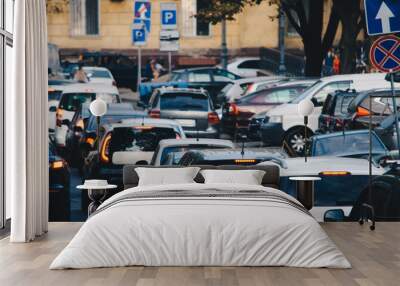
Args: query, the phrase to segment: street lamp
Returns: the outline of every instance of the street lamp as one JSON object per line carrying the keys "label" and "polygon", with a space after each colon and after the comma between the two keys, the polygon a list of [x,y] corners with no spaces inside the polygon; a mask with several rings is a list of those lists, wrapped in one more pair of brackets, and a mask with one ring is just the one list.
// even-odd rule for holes
{"label": "street lamp", "polygon": [[304,117],[304,123],[305,127],[304,134],[304,152],[305,162],[307,162],[307,137],[307,130],[308,120],[308,116],[312,114],[314,110],[314,105],[311,100],[305,99],[304,98],[298,105],[298,113],[302,116]]}
{"label": "street lamp", "polygon": [[91,113],[95,116],[96,116],[97,127],[96,138],[98,154],[98,159],[100,159],[100,120],[101,116],[105,115],[107,111],[107,105],[105,101],[101,99],[97,99],[93,101],[92,101],[89,108]]}

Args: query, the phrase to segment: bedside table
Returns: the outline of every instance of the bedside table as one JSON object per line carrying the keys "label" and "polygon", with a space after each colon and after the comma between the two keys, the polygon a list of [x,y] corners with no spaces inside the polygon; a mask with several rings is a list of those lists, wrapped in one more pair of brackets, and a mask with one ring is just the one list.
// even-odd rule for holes
{"label": "bedside table", "polygon": [[117,186],[115,185],[111,185],[107,184],[107,185],[98,186],[92,185],[81,185],[77,186],[77,189],[82,190],[87,190],[88,192],[88,196],[91,201],[91,202],[88,207],[88,216],[89,216],[93,213],[94,213],[104,200],[108,193],[108,190],[117,188]]}
{"label": "bedside table", "polygon": [[290,177],[289,180],[297,182],[296,183],[296,197],[298,201],[302,203],[307,210],[311,210],[314,205],[314,185],[315,181],[319,181],[322,179],[319,177]]}

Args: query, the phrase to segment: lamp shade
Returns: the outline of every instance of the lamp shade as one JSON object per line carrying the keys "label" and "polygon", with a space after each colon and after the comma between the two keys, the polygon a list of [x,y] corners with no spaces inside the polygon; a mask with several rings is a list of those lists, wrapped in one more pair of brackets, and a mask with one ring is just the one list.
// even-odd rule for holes
{"label": "lamp shade", "polygon": [[313,113],[314,107],[314,105],[310,100],[306,99],[298,103],[298,112],[302,117],[308,116]]}
{"label": "lamp shade", "polygon": [[89,108],[91,113],[95,116],[102,116],[106,114],[107,110],[107,105],[105,101],[101,99],[97,99],[93,101],[92,101]]}

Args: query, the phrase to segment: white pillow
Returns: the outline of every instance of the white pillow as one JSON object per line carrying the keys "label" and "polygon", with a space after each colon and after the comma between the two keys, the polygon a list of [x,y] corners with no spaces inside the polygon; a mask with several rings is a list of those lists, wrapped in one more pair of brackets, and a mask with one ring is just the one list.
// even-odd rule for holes
{"label": "white pillow", "polygon": [[217,183],[238,184],[257,185],[261,185],[263,177],[265,176],[265,171],[259,170],[202,170],[201,173],[205,180],[206,185],[207,184]]}
{"label": "white pillow", "polygon": [[138,186],[162,185],[171,184],[176,184],[195,183],[194,179],[197,175],[200,169],[200,168],[196,167],[180,168],[144,168],[140,167],[135,169],[135,170],[138,175],[139,179]]}

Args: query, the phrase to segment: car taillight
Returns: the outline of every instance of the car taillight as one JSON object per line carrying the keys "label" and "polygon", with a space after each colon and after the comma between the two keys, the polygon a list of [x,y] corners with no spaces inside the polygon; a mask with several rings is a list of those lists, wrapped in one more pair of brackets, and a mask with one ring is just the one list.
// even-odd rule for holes
{"label": "car taillight", "polygon": [[64,167],[64,162],[60,160],[58,161],[56,161],[52,162],[50,168],[53,169],[60,169]]}
{"label": "car taillight", "polygon": [[255,86],[253,85],[255,84],[250,84],[247,88],[244,93],[247,94],[248,94],[254,91],[255,90],[253,90]]}
{"label": "car taillight", "polygon": [[228,111],[229,115],[237,116],[239,113],[239,108],[236,104],[232,103],[229,106],[229,107]]}
{"label": "car taillight", "polygon": [[212,112],[208,113],[208,120],[209,124],[218,124],[220,121],[217,113],[215,112]]}
{"label": "car taillight", "polygon": [[89,136],[86,140],[87,145],[88,144],[92,147],[93,147],[95,143],[95,139],[90,137]]}
{"label": "car taillight", "polygon": [[152,118],[160,118],[160,110],[152,110],[149,112],[149,116]]}
{"label": "car taillight", "polygon": [[107,163],[110,161],[109,154],[109,147],[111,139],[111,134],[108,134],[105,138],[102,144],[100,151],[100,158],[102,162]]}
{"label": "car taillight", "polygon": [[176,138],[177,140],[181,139],[181,136],[178,134],[176,134]]}
{"label": "car taillight", "polygon": [[84,127],[84,123],[83,119],[79,119],[76,124],[76,127],[78,127],[82,129],[83,131]]}
{"label": "car taillight", "polygon": [[347,176],[351,175],[351,172],[347,171],[323,171],[318,174],[321,176]]}
{"label": "car taillight", "polygon": [[365,108],[361,107],[357,107],[357,115],[358,117],[369,116],[370,114],[369,110]]}
{"label": "car taillight", "polygon": [[59,127],[61,127],[62,123],[61,125],[62,122],[63,116],[63,110],[59,108],[57,108],[56,113],[56,125]]}

